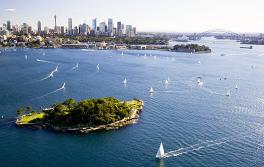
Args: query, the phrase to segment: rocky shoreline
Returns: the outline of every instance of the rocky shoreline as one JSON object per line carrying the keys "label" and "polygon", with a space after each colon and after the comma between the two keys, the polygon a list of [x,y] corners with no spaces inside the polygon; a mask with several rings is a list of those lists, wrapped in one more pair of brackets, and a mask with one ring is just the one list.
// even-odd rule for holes
{"label": "rocky shoreline", "polygon": [[79,134],[85,134],[96,131],[111,130],[118,129],[125,126],[136,123],[138,120],[142,111],[144,103],[141,100],[142,106],[140,109],[132,109],[132,113],[131,116],[110,124],[97,126],[93,127],[88,126],[70,127],[62,127],[51,125],[47,123],[21,123],[19,118],[16,121],[16,126],[19,127],[27,127],[37,129],[41,129],[48,130],[56,132],[66,133]]}

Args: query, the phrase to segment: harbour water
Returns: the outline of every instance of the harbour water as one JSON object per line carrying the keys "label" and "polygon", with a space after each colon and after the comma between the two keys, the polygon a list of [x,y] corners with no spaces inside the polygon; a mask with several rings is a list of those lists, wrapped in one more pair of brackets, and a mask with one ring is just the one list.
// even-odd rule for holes
{"label": "harbour water", "polygon": [[[92,166],[186,166],[264,166],[264,46],[256,46],[252,49],[242,49],[236,41],[205,39],[199,42],[211,47],[213,51],[211,54],[197,54],[154,51],[138,51],[130,50],[120,51],[106,51],[54,49],[1,49],[0,58],[0,116],[4,116],[0,120],[0,166],[7,167],[17,166],[34,167],[77,166],[81,167]],[[104,97],[113,96],[124,100],[136,97],[144,100],[145,106],[138,123],[118,130],[92,133],[85,135],[74,135],[57,133],[41,130],[18,128],[14,125],[17,107],[31,105],[35,108],[45,107],[68,98],[73,98],[80,100],[85,98]],[[154,158],[162,140],[167,158],[161,161]],[[203,84],[197,84],[197,77],[201,77]],[[150,95],[149,91],[150,87],[154,88],[154,93]],[[61,89],[64,82],[66,89]],[[165,83],[169,76],[169,83]],[[127,84],[123,84],[125,77]],[[230,96],[225,95],[230,91]]]}

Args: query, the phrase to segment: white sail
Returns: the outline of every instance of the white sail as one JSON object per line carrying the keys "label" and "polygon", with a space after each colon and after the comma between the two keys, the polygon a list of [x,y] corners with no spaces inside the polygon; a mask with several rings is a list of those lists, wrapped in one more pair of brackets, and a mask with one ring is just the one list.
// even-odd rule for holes
{"label": "white sail", "polygon": [[231,92],[229,90],[226,94],[226,96],[230,96],[231,94]]}
{"label": "white sail", "polygon": [[149,91],[150,93],[154,93],[154,89],[151,87]]}
{"label": "white sail", "polygon": [[100,64],[97,64],[96,68],[98,72],[100,69]]}
{"label": "white sail", "polygon": [[169,81],[167,80],[165,80],[165,84],[169,84]]}
{"label": "white sail", "polygon": [[156,155],[157,156],[155,157],[160,159],[164,157],[165,153],[164,152],[164,148],[162,142],[161,143],[159,149]]}
{"label": "white sail", "polygon": [[123,84],[127,84],[127,80],[126,78],[123,80]]}

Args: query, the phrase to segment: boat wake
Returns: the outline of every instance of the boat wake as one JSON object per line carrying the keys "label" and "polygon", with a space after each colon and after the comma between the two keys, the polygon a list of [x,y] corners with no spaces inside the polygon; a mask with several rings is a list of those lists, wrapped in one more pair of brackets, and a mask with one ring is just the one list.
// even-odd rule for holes
{"label": "boat wake", "polygon": [[75,70],[79,68],[79,63],[78,63],[71,69],[74,70]]}
{"label": "boat wake", "polygon": [[[175,157],[180,155],[190,153],[196,151],[200,151],[198,150],[202,149],[219,145],[221,145],[234,140],[238,138],[239,138],[239,136],[233,136],[231,137],[227,137],[215,140],[207,140],[203,142],[197,144],[191,145],[187,147],[182,148],[172,151],[168,152],[164,154],[163,158]],[[245,135],[241,135],[240,137],[245,137]]]}
{"label": "boat wake", "polygon": [[45,78],[41,79],[41,81],[46,80],[46,79],[54,77],[54,73],[57,72],[58,72],[58,66],[60,65],[57,65],[55,69],[48,74]]}
{"label": "boat wake", "polygon": [[44,63],[55,64],[57,63],[49,61],[46,60],[36,59],[36,61]]}
{"label": "boat wake", "polygon": [[64,82],[62,86],[54,91],[48,93],[36,98],[37,99],[41,99],[42,98],[50,95],[58,92],[66,89],[65,85],[66,87],[66,83]]}

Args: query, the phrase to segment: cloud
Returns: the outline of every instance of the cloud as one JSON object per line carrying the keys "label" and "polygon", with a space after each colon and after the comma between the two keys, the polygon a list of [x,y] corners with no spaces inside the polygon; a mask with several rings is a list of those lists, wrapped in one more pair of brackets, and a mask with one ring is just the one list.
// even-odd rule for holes
{"label": "cloud", "polygon": [[17,9],[9,8],[7,9],[5,9],[5,11],[10,12],[15,12],[16,10]]}

